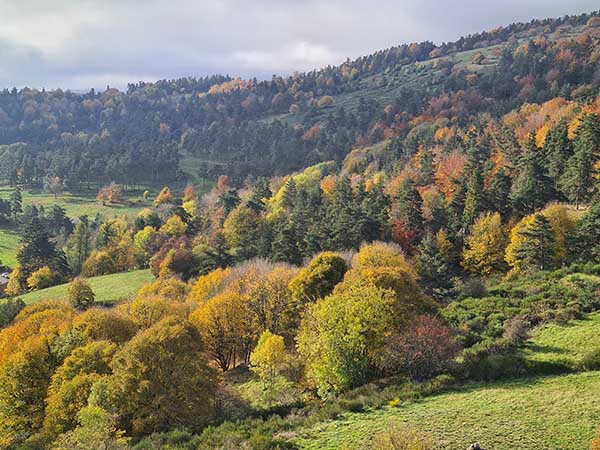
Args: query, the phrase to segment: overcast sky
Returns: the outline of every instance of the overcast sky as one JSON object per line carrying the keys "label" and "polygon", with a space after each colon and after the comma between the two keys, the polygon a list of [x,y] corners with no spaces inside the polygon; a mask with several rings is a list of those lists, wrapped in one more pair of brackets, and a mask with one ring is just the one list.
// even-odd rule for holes
{"label": "overcast sky", "polygon": [[438,43],[455,40],[463,35],[518,21],[588,12],[599,8],[598,0],[366,0],[99,0],[0,0],[0,87],[34,87],[82,89],[126,86],[127,82],[187,76],[200,76],[217,73],[261,78],[333,64],[397,44],[428,40]]}

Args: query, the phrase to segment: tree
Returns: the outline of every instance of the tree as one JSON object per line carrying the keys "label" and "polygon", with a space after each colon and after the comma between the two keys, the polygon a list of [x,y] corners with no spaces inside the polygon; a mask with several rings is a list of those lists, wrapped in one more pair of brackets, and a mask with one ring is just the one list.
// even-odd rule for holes
{"label": "tree", "polygon": [[169,187],[164,187],[159,193],[155,199],[154,202],[154,206],[157,207],[163,204],[169,204],[173,203],[174,198]]}
{"label": "tree", "polygon": [[159,231],[164,234],[168,236],[173,236],[178,237],[184,235],[188,229],[188,225],[177,215],[171,215],[161,227]]}
{"label": "tree", "polygon": [[44,266],[37,270],[32,273],[27,279],[27,285],[29,289],[34,290],[44,289],[58,284],[62,281],[62,277],[47,266]]}
{"label": "tree", "polygon": [[226,371],[235,366],[237,361],[247,362],[258,331],[253,327],[254,323],[253,317],[248,307],[246,298],[229,289],[212,298],[190,314],[189,318],[201,334],[206,346],[206,350],[222,371]]}
{"label": "tree", "polygon": [[384,343],[386,334],[390,331],[393,325],[393,314],[394,293],[389,290],[370,285],[365,285],[348,289],[341,293],[335,293],[309,306],[301,324],[297,340],[298,350],[305,363],[308,377],[317,388],[320,395],[325,396],[343,391],[366,382],[371,377],[376,358]]}
{"label": "tree", "polygon": [[325,297],[331,293],[336,285],[341,281],[348,268],[344,259],[338,254],[331,252],[324,252],[312,258],[307,267],[302,269],[294,279],[292,279],[289,286],[293,300],[297,305],[304,305]]}
{"label": "tree", "polygon": [[463,224],[465,227],[469,227],[483,209],[483,189],[484,185],[483,181],[482,172],[479,167],[475,167],[469,177],[467,184],[465,203],[463,213]]}
{"label": "tree", "polygon": [[435,235],[431,233],[427,233],[422,240],[418,248],[417,263],[417,267],[420,284],[423,288],[424,293],[431,296],[437,300],[448,300],[452,286],[452,278],[451,263],[440,247],[440,239]]}
{"label": "tree", "polygon": [[515,255],[518,262],[518,266],[532,271],[549,269],[552,265],[554,261],[555,240],[552,228],[549,220],[543,214],[536,214],[530,227],[519,233],[523,236],[523,241],[520,246],[515,249]]}
{"label": "tree", "polygon": [[513,183],[510,198],[513,205],[514,209],[522,213],[530,213],[544,206],[545,203],[552,198],[553,192],[553,185],[552,181],[548,176],[545,169],[541,164],[542,156],[535,142],[535,136],[531,134],[524,152],[520,157],[517,164],[519,172]]}
{"label": "tree", "polygon": [[23,212],[22,207],[22,193],[20,187],[17,185],[11,194],[10,199],[10,206],[13,217],[17,216]]}
{"label": "tree", "polygon": [[10,448],[24,441],[34,433],[41,429],[44,415],[44,401],[52,373],[55,369],[53,355],[51,354],[48,340],[42,336],[35,336],[19,343],[20,350],[10,355],[0,369],[0,448]]}
{"label": "tree", "polygon": [[473,227],[465,242],[465,247],[463,251],[463,265],[465,269],[474,274],[484,276],[489,276],[495,273],[501,272],[505,269],[504,254],[507,242],[503,229],[501,218],[499,213],[486,213],[478,218]]}
{"label": "tree", "polygon": [[77,415],[78,425],[75,429],[59,436],[57,440],[52,444],[51,450],[87,450],[92,449],[115,450],[126,450],[130,447],[127,445],[128,441],[124,436],[124,432],[117,428],[117,417],[98,406],[94,405],[90,405],[83,408]]}
{"label": "tree", "polygon": [[44,191],[51,193],[56,200],[61,193],[65,190],[66,186],[64,180],[58,176],[46,175],[44,178],[43,185]]}
{"label": "tree", "polygon": [[431,378],[437,374],[446,373],[455,366],[455,359],[460,349],[452,330],[436,317],[426,315],[418,317],[406,330],[399,330],[388,337],[381,366],[388,374],[404,374],[414,379],[420,380]]}
{"label": "tree", "polygon": [[421,228],[423,220],[422,215],[422,199],[413,181],[407,176],[402,182],[397,193],[394,197],[394,217],[404,224],[410,231],[419,231]]}
{"label": "tree", "polygon": [[72,272],[77,275],[82,272],[83,265],[90,254],[92,249],[92,233],[88,224],[87,221],[82,220],[74,226],[75,227],[67,243],[65,252],[67,260]]}
{"label": "tree", "polygon": [[123,197],[121,187],[114,182],[111,183],[102,187],[99,191],[97,195],[96,199],[104,204],[109,203],[114,204],[123,202]]}
{"label": "tree", "polygon": [[27,276],[39,268],[46,266],[63,276],[68,274],[68,267],[66,262],[66,258],[62,250],[58,250],[55,245],[50,240],[48,233],[39,218],[34,217],[25,228],[21,238],[21,246],[17,253],[17,260]]}
{"label": "tree", "polygon": [[75,278],[69,285],[67,290],[69,301],[74,308],[81,309],[87,309],[94,303],[95,299],[95,295],[91,287],[84,279],[80,278]]}
{"label": "tree", "polygon": [[283,337],[272,334],[269,330],[265,330],[260,337],[256,346],[250,356],[251,369],[257,373],[267,388],[272,394],[275,378],[279,373],[286,359],[285,346]]}
{"label": "tree", "polygon": [[214,415],[216,382],[215,374],[205,357],[204,344],[198,332],[189,322],[172,316],[164,319],[147,329],[139,333],[116,354],[111,364],[113,374],[109,382],[112,392],[116,412],[131,436],[141,436],[154,432],[166,431],[174,427],[188,427],[192,429],[202,429]]}
{"label": "tree", "polygon": [[258,255],[258,246],[257,237],[260,232],[262,224],[260,219],[255,212],[246,206],[240,205],[231,212],[223,224],[223,231],[227,244],[235,258],[239,261],[249,259]]}
{"label": "tree", "polygon": [[579,127],[573,143],[574,153],[569,159],[564,173],[560,180],[560,185],[561,189],[568,199],[575,204],[578,209],[580,203],[589,200],[595,184],[593,167],[600,156],[600,118],[594,115],[586,115],[583,119]]}

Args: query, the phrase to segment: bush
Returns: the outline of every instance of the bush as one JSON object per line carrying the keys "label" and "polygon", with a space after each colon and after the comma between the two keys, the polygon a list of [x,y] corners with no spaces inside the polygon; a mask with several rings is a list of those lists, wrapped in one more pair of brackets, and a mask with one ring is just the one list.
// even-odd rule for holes
{"label": "bush", "polygon": [[95,295],[91,287],[84,279],[80,278],[75,278],[69,285],[67,290],[68,294],[69,301],[72,306],[79,309],[87,309],[94,303],[95,299]]}
{"label": "bush", "polygon": [[30,289],[35,290],[44,289],[55,285],[60,283],[62,278],[61,275],[51,269],[47,266],[44,266],[31,274],[27,279],[27,284]]}
{"label": "bush", "polygon": [[451,371],[455,365],[455,359],[460,349],[454,337],[454,332],[438,318],[431,316],[419,316],[409,329],[391,335],[388,339],[383,354],[383,359],[380,364],[381,368],[391,374],[404,374],[414,379],[426,379],[440,373]]}
{"label": "bush", "polygon": [[580,363],[580,368],[587,371],[600,370],[600,349],[599,348],[592,350],[585,354]]}
{"label": "bush", "polygon": [[434,441],[417,430],[402,424],[400,425],[393,425],[388,429],[382,432],[376,437],[370,450],[434,450],[440,448]]}

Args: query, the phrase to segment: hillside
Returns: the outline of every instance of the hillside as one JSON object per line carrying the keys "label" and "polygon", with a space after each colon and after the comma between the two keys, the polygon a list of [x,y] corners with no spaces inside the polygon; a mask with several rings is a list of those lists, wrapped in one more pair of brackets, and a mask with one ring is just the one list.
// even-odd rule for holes
{"label": "hillside", "polygon": [[[4,90],[0,95],[0,180],[41,187],[45,177],[60,177],[72,191],[113,181],[132,186],[216,177],[225,174],[240,182],[247,176],[279,175],[327,160],[341,161],[352,148],[374,143],[392,135],[406,136],[416,118],[443,116],[458,124],[484,111],[496,116],[528,102],[542,102],[556,96],[587,96],[599,87],[596,72],[599,30],[595,14],[514,24],[437,46],[429,42],[400,45],[335,66],[265,81],[233,79],[227,77],[187,78],[129,85],[126,93],[114,89],[78,94],[67,91]],[[195,173],[188,173],[193,156]]]}
{"label": "hillside", "polygon": [[[92,277],[87,280],[94,292],[96,302],[107,303],[113,303],[127,299],[134,295],[143,284],[151,282],[153,278],[149,270],[138,270],[136,271]],[[39,290],[19,296],[26,304],[31,304],[47,300],[66,300],[68,284],[62,284],[45,289]]]}
{"label": "hillside", "polygon": [[0,256],[10,271],[0,306],[0,450],[82,450],[104,448],[119,450],[296,450],[303,448],[387,450],[398,440],[400,448],[459,449],[479,440],[485,449],[587,449],[600,423],[600,112],[600,15],[596,13],[510,25],[438,46],[430,42],[402,45],[315,71],[263,81],[216,76],[131,84],[124,93],[114,89],[78,94],[67,91],[4,90],[0,95],[0,190]]}
{"label": "hillside", "polygon": [[452,392],[424,399],[411,405],[360,414],[346,414],[343,419],[324,423],[299,432],[293,439],[301,449],[330,450],[343,448],[352,449],[363,449],[377,433],[383,432],[394,424],[407,423],[419,429],[424,434],[433,436],[443,449],[466,449],[471,444],[477,442],[488,450],[547,450],[559,448],[565,450],[587,449],[600,420],[600,400],[597,395],[590,395],[600,388],[600,372],[584,374],[520,380],[481,386],[474,385]]}

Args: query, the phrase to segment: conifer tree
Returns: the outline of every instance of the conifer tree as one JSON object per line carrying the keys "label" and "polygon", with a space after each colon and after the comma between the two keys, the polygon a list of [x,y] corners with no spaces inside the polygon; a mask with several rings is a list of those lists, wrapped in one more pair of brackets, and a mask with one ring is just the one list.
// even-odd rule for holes
{"label": "conifer tree", "polygon": [[515,254],[518,260],[520,260],[519,265],[529,271],[546,270],[552,267],[555,249],[555,240],[553,231],[549,221],[543,214],[536,214],[532,225],[520,233],[525,238],[522,244],[515,250]]}
{"label": "conifer tree", "polygon": [[553,188],[553,184],[540,162],[542,159],[541,153],[537,147],[535,141],[535,134],[530,134],[524,153],[519,157],[518,166],[519,174],[514,181],[510,196],[514,208],[519,214],[524,214],[532,212],[544,206],[546,202],[552,198]]}
{"label": "conifer tree", "polygon": [[598,159],[600,151],[600,119],[594,115],[586,115],[583,119],[579,127],[573,144],[574,150],[573,154],[569,159],[564,173],[560,180],[560,184],[561,190],[569,200],[579,207],[580,203],[589,200],[594,188],[595,183],[594,176],[594,164]]}
{"label": "conifer tree", "polygon": [[446,258],[444,254],[440,251],[438,240],[433,233],[429,232],[424,237],[418,247],[417,267],[419,278],[419,282],[424,292],[437,300],[448,300],[452,287],[450,262]]}

